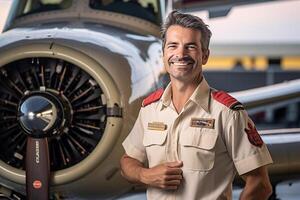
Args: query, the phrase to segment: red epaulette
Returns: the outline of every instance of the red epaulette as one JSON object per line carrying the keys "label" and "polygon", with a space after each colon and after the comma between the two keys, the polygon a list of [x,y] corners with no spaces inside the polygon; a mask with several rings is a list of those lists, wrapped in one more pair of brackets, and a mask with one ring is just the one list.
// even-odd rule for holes
{"label": "red epaulette", "polygon": [[244,108],[242,104],[234,98],[227,93],[223,91],[215,91],[211,93],[213,94],[212,95],[214,99],[233,110],[243,110]]}
{"label": "red epaulette", "polygon": [[160,88],[162,89],[159,89],[152,93],[147,97],[143,100],[142,105],[142,107],[144,107],[154,102],[158,101],[161,97],[164,91],[164,89]]}

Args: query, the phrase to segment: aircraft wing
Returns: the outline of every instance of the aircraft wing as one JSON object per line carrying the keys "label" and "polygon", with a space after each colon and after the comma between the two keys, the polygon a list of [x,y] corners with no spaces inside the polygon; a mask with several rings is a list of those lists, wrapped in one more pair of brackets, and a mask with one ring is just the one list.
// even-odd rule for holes
{"label": "aircraft wing", "polygon": [[173,6],[176,9],[181,10],[185,12],[194,12],[198,11],[205,10],[209,11],[209,14],[210,18],[224,16],[226,16],[230,11],[233,7],[243,5],[257,3],[265,2],[270,1],[275,1],[273,0],[228,0],[224,1],[220,0],[175,0]]}
{"label": "aircraft wing", "polygon": [[276,107],[284,105],[300,100],[300,78],[295,80],[289,81],[264,87],[246,90],[231,93],[231,95],[240,101],[250,113],[256,112],[266,108],[266,106]]}

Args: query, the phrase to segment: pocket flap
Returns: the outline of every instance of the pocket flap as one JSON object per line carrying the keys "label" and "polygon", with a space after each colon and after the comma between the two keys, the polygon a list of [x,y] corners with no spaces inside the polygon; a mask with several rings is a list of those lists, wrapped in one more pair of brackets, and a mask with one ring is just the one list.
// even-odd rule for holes
{"label": "pocket flap", "polygon": [[144,146],[159,145],[163,145],[166,139],[167,134],[167,130],[165,131],[160,131],[150,130],[146,130],[144,136],[143,140],[143,144]]}
{"label": "pocket flap", "polygon": [[190,128],[187,129],[187,131],[183,132],[180,137],[180,144],[184,146],[196,147],[197,148],[209,150],[214,148],[218,135],[218,133],[213,129],[208,129],[202,128],[202,129],[190,127]]}

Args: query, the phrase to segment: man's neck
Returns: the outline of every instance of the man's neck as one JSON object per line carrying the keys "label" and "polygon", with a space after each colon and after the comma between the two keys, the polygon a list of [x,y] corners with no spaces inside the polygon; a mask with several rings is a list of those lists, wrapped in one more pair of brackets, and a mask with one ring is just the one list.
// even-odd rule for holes
{"label": "man's neck", "polygon": [[188,84],[180,81],[174,80],[171,79],[172,95],[172,101],[177,113],[180,113],[182,110],[184,106],[191,96],[197,87],[200,83],[202,81],[203,77],[201,74],[198,79],[193,82]]}

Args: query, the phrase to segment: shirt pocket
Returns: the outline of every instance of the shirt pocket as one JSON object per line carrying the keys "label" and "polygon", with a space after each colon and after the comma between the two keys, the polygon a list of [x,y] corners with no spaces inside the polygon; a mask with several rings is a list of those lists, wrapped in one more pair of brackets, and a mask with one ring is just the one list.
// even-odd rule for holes
{"label": "shirt pocket", "polygon": [[200,128],[189,127],[186,131],[182,132],[180,138],[180,143],[181,147],[180,151],[181,155],[181,159],[183,162],[183,167],[190,170],[203,171],[208,171],[212,169],[214,165],[215,157],[215,147],[218,135],[216,130],[212,129]]}
{"label": "shirt pocket", "polygon": [[163,131],[150,130],[146,130],[144,136],[143,140],[143,144],[145,147],[148,160],[149,167],[152,167],[165,162],[166,158],[165,154],[165,150],[166,144],[165,146],[167,135],[167,130]]}

